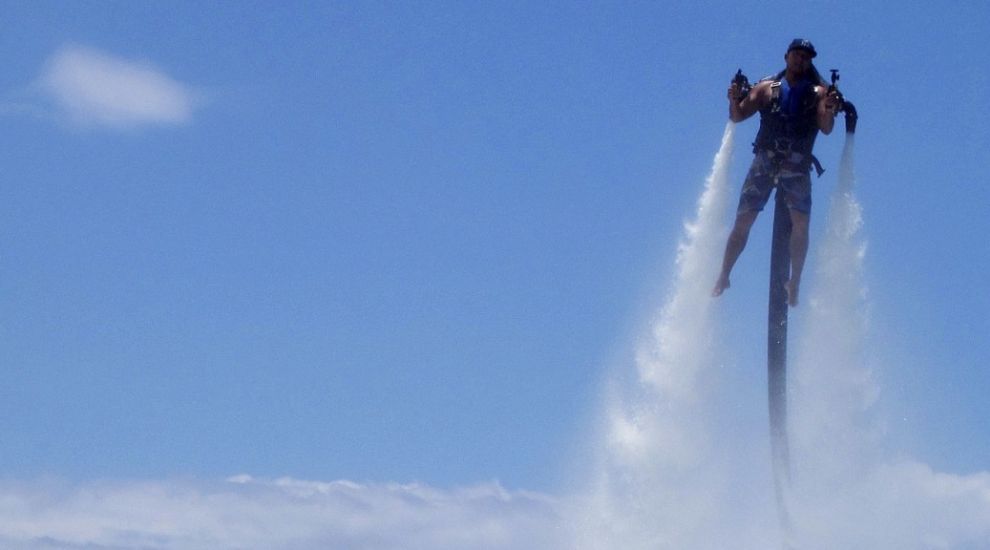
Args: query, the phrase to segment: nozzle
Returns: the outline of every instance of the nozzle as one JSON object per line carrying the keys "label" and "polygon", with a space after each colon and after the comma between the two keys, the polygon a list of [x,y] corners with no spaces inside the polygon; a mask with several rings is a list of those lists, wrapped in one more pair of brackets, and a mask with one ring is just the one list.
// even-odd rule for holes
{"label": "nozzle", "polygon": [[739,102],[748,95],[751,89],[751,86],[748,79],[742,72],[741,67],[734,76],[732,82],[739,86],[740,93]]}
{"label": "nozzle", "polygon": [[858,119],[858,114],[856,109],[852,102],[847,100],[844,101],[843,110],[845,113],[845,118],[846,132],[850,134],[854,133]]}

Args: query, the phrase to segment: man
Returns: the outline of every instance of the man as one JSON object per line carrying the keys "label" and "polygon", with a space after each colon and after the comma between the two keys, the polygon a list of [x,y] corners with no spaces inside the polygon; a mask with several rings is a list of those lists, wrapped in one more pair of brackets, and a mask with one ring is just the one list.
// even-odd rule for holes
{"label": "man", "polygon": [[817,54],[811,42],[803,39],[794,39],[785,54],[786,69],[775,76],[760,81],[744,96],[738,83],[734,81],[728,90],[730,120],[739,123],[760,111],[761,122],[754,146],[755,157],[743,186],[735,222],[727,242],[721,271],[712,292],[713,297],[719,296],[730,287],[729,277],[734,264],[745,247],[751,227],[776,186],[787,204],[792,224],[792,230],[789,244],[791,261],[790,277],[785,286],[789,307],[797,306],[800,281],[808,246],[808,232],[811,203],[811,188],[810,171],[813,164],[821,174],[821,167],[811,153],[818,131],[827,135],[833,130],[835,113],[842,107],[838,93],[828,93],[826,84],[811,61]]}

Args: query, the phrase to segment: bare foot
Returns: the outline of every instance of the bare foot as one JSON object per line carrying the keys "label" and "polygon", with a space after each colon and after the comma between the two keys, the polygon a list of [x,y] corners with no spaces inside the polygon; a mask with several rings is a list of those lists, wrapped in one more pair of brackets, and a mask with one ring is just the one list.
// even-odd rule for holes
{"label": "bare foot", "polygon": [[723,292],[731,286],[729,279],[727,275],[721,275],[718,279],[711,293],[711,297],[717,297],[721,296]]}
{"label": "bare foot", "polygon": [[787,281],[784,286],[787,296],[787,302],[790,307],[794,307],[798,305],[799,281],[791,280]]}

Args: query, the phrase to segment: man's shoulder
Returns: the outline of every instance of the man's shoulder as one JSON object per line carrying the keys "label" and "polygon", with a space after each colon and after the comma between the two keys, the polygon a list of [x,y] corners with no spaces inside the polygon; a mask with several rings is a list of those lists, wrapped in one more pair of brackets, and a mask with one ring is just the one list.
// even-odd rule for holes
{"label": "man's shoulder", "polygon": [[753,85],[753,92],[757,97],[766,98],[770,96],[770,91],[773,81],[771,80],[762,80]]}
{"label": "man's shoulder", "polygon": [[776,81],[772,78],[767,78],[759,81],[754,84],[752,88],[759,90],[769,90]]}

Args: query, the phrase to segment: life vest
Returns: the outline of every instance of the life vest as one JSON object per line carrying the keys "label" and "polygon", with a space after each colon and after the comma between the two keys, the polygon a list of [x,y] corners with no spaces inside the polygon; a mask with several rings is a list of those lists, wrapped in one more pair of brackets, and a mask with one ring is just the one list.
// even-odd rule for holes
{"label": "life vest", "polygon": [[771,101],[760,110],[760,127],[754,143],[754,153],[764,152],[774,156],[790,159],[799,158],[802,164],[801,168],[806,171],[814,164],[819,174],[823,171],[811,152],[819,130],[817,122],[817,100],[814,81],[807,79],[802,80],[792,87],[783,79],[782,75],[778,75],[771,83]]}

